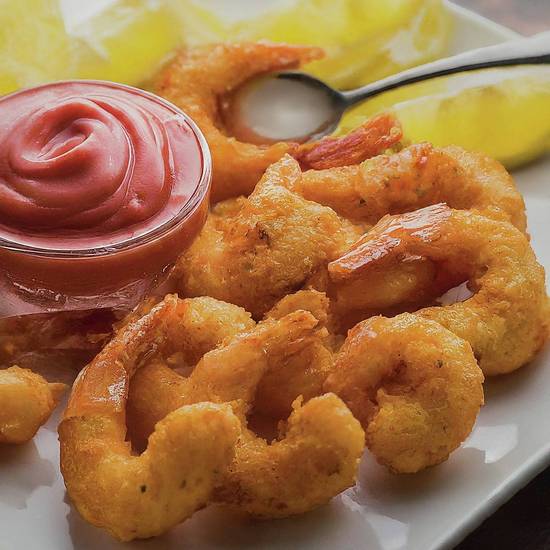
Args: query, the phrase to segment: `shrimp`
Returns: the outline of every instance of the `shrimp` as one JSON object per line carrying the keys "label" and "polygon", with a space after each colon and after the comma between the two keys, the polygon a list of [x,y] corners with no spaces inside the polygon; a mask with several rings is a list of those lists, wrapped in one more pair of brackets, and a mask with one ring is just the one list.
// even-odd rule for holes
{"label": "shrimp", "polygon": [[187,379],[172,370],[161,360],[152,362],[138,371],[130,387],[130,400],[136,413],[133,421],[152,427],[174,409],[200,401],[210,401],[218,403],[232,402],[241,421],[242,429],[236,448],[235,457],[215,491],[215,500],[246,510],[250,514],[263,517],[281,517],[304,512],[320,505],[353,484],[364,444],[364,434],[359,424],[339,398],[329,394],[314,397],[302,406],[301,399],[296,400],[289,418],[276,441],[269,443],[248,429],[246,415],[254,406],[258,387],[265,373],[282,358],[298,354],[315,340],[318,321],[308,312],[296,311],[277,319],[268,319],[249,331],[238,335],[205,355]]}
{"label": "shrimp", "polygon": [[289,142],[280,142],[264,145],[239,141],[232,136],[236,128],[243,130],[238,113],[233,107],[232,95],[242,85],[254,77],[271,72],[296,68],[308,62],[321,58],[324,51],[315,47],[271,43],[264,41],[255,43],[239,43],[204,46],[182,50],[161,72],[155,80],[154,91],[182,109],[197,123],[205,137],[211,152],[213,169],[211,198],[213,202],[251,193],[267,167],[288,153],[293,154],[307,167],[332,167],[355,163],[380,153],[398,143],[402,137],[401,127],[393,115],[386,113],[373,118],[343,138],[329,138],[305,145]]}
{"label": "shrimp", "polygon": [[387,261],[383,264],[375,265],[367,271],[347,273],[340,277],[335,273],[329,274],[325,288],[330,297],[334,330],[339,333],[344,333],[359,321],[371,316],[380,314],[391,316],[404,311],[412,312],[425,305],[436,301],[450,289],[459,285],[464,279],[462,272],[452,272],[438,265],[430,259],[417,255],[405,254],[400,257],[395,257],[393,262]]}
{"label": "shrimp", "polygon": [[483,375],[477,364],[469,344],[439,324],[412,314],[405,313],[392,318],[374,317],[360,323],[351,330],[336,360],[335,370],[327,379],[324,389],[340,396],[365,428],[367,446],[380,463],[397,473],[413,473],[446,460],[451,452],[469,435],[483,401]]}
{"label": "shrimp", "polygon": [[330,301],[325,293],[314,290],[301,290],[297,292],[286,296],[276,303],[273,308],[266,313],[265,319],[279,319],[290,313],[299,310],[303,310],[308,311],[313,314],[321,326],[326,326],[330,324]]}
{"label": "shrimp", "polygon": [[462,302],[440,307],[427,307],[415,313],[419,316],[436,321],[469,343],[485,375],[492,375],[510,372],[528,363],[542,346],[548,335],[549,302],[545,287],[544,269],[538,262],[526,236],[509,222],[490,219],[470,211],[453,210],[445,205],[439,204],[407,214],[385,217],[343,256],[329,265],[330,278],[337,281],[367,275],[370,269],[398,263],[409,254],[429,259],[446,271],[466,280],[473,296]]}
{"label": "shrimp", "polygon": [[295,402],[293,412],[281,429],[277,440],[270,443],[249,431],[245,431],[237,448],[235,459],[229,469],[223,484],[217,488],[215,498],[221,502],[245,511],[252,516],[264,518],[280,518],[305,513],[326,503],[335,496],[355,484],[358,466],[364,450],[365,436],[360,424],[353,416],[342,400],[332,393],[327,393],[301,404],[301,398]]}
{"label": "shrimp", "polygon": [[149,314],[123,328],[80,374],[76,381],[63,419],[59,427],[61,451],[61,469],[69,495],[83,517],[94,525],[104,528],[122,541],[159,535],[206,505],[224,470],[232,460],[236,442],[240,432],[240,422],[229,405],[201,402],[176,409],[159,422],[149,440],[146,452],[134,457],[126,440],[125,409],[129,382],[144,359],[162,347],[166,339],[164,328],[177,317],[177,299],[170,297],[151,310]]}
{"label": "shrimp", "polygon": [[[332,311],[339,331],[346,330],[362,319],[379,314],[390,316],[403,311],[414,311],[426,304],[434,301],[448,290],[463,282],[466,277],[463,270],[455,268],[451,270],[427,257],[403,251],[382,262],[372,262],[368,270],[338,269],[339,259],[328,265],[328,281],[324,284],[332,300]],[[351,254],[363,241],[380,243],[380,248],[376,250],[372,247],[373,256],[385,249],[383,239],[377,238],[388,229],[384,217],[379,223],[357,241],[350,249]],[[347,253],[340,260],[345,261]]]}
{"label": "shrimp", "polygon": [[323,170],[308,170],[295,183],[293,190],[309,200],[331,207],[339,214],[347,218],[374,224],[385,215],[403,213],[444,201],[452,208],[473,210],[488,217],[509,221],[522,232],[526,231],[525,204],[510,175],[499,162],[480,153],[472,153],[455,146],[436,148],[427,143],[413,145],[392,155],[381,155],[365,161],[361,164]]}
{"label": "shrimp", "polygon": [[[191,372],[200,359],[208,352],[241,333],[252,329],[256,324],[251,318],[250,314],[242,308],[207,297],[177,300],[172,311],[172,321],[166,323],[163,329],[166,335],[163,351],[163,359],[172,368],[176,368],[183,372]],[[132,399],[134,384],[139,386],[138,380],[146,368],[135,373],[129,392],[129,397],[126,408],[128,430],[132,443],[138,448],[145,448],[148,436],[153,432],[155,421],[151,423],[141,417],[139,400]],[[145,315],[151,310],[146,304],[131,314],[124,324],[139,320],[139,312]],[[153,398],[152,401],[164,407],[165,398],[159,400]],[[161,420],[167,413],[161,413],[156,420]]]}
{"label": "shrimp", "polygon": [[[359,166],[315,172],[305,172],[294,190],[309,199],[331,206],[340,214],[374,223],[387,213],[400,213],[444,200],[453,208],[473,210],[491,218],[509,221],[522,231],[526,231],[525,204],[511,177],[498,162],[481,154],[467,152],[457,147],[437,149],[429,144],[418,144],[393,155],[376,157]],[[328,289],[343,327],[353,324],[357,317],[380,313],[392,314],[396,311],[413,311],[422,305],[431,302],[465,279],[459,270],[449,271],[427,258],[407,253],[392,263],[386,262],[383,268],[374,266],[362,275],[340,279]]]}
{"label": "shrimp", "polygon": [[62,394],[67,388],[65,384],[55,383],[48,383],[45,379],[29,370],[14,366],[4,370],[0,370],[0,443],[21,444],[31,440],[39,429],[47,420],[55,408]]}
{"label": "shrimp", "polygon": [[165,347],[165,356],[172,351],[171,363],[186,367],[194,367],[199,360],[208,352],[215,348],[223,342],[231,339],[242,332],[253,329],[256,323],[252,319],[249,313],[239,306],[222,302],[209,297],[200,297],[192,299],[178,300],[176,308],[178,320],[165,326],[168,342],[172,342],[172,348]]}
{"label": "shrimp", "polygon": [[[283,517],[303,513],[323,504],[353,484],[364,444],[364,435],[358,423],[341,400],[331,393],[312,398],[302,407],[300,398],[295,402],[293,411],[287,421],[283,423],[277,439],[271,443],[246,428],[246,418],[242,416],[243,428],[234,459],[222,483],[216,487],[214,500],[242,509],[257,517]],[[176,407],[193,400],[193,385],[162,363],[153,363],[140,370],[139,377],[131,387],[130,398],[140,402],[142,422],[153,424]],[[255,374],[259,367],[267,368],[255,358],[238,378],[239,382],[230,392],[224,392],[226,399],[245,396],[244,388],[253,388],[259,378]],[[206,367],[213,356],[208,353],[196,369],[207,370],[214,367],[213,363]],[[157,395],[163,395],[162,401],[154,400]],[[254,399],[251,390],[247,399]],[[227,346],[233,351],[237,348]]]}
{"label": "shrimp", "polygon": [[289,190],[302,173],[297,161],[288,155],[268,169],[250,197],[230,201],[229,206],[222,203],[214,208],[197,239],[178,261],[174,275],[180,294],[187,297],[207,295],[245,308],[258,320],[282,297],[301,288],[306,280],[318,269],[325,269],[329,261],[338,258],[364,231],[342,219],[331,209],[306,200]]}
{"label": "shrimp", "polygon": [[295,148],[296,144],[281,142],[266,146],[240,142],[228,135],[222,117],[220,106],[231,91],[255,76],[279,70],[293,69],[323,56],[321,49],[313,47],[257,42],[259,43],[222,44],[182,50],[176,57],[157,77],[153,90],[182,109],[195,121],[202,131],[210,148],[213,167],[212,192],[211,197],[213,202],[251,192],[267,167]]}
{"label": "shrimp", "polygon": [[[323,327],[328,321],[328,299],[324,294],[313,291],[301,291],[283,298],[265,317],[269,319],[279,319],[300,309],[309,310],[319,322],[319,329],[298,349],[270,356],[268,360],[269,366],[258,385],[252,413],[254,425],[260,418],[266,423],[286,419],[292,411],[293,402],[300,395],[307,400],[320,394],[325,380],[333,366],[332,335]],[[188,375],[204,354],[229,341],[234,337],[253,328],[256,324],[242,308],[210,298],[202,297],[178,301],[178,320],[166,328],[169,342],[173,342],[172,348],[166,348],[164,363]],[[144,389],[138,389],[134,394],[134,388],[144,388],[140,381],[146,375],[147,369],[142,369],[137,373],[130,390],[127,412],[129,431],[132,442],[139,448],[144,448],[147,438],[152,431],[156,422],[166,415],[165,400],[158,404],[159,410],[157,414],[141,414],[142,400],[138,398]]]}
{"label": "shrimp", "polygon": [[[316,332],[313,330],[318,321],[310,314],[305,314],[295,323],[289,322],[294,318],[290,317],[280,322],[272,321],[253,327],[248,331],[235,333],[233,337],[225,340],[215,339],[211,340],[211,348],[192,371],[188,379],[174,374],[167,366],[170,362],[169,356],[165,353],[150,365],[143,367],[134,377],[129,392],[128,413],[129,423],[137,426],[145,438],[152,432],[155,424],[171,411],[171,402],[169,398],[154,399],[154,384],[150,377],[151,372],[164,376],[164,380],[169,380],[173,390],[177,385],[179,394],[186,396],[186,403],[191,403],[199,399],[197,391],[209,388],[215,399],[219,400],[221,393],[227,391],[233,396],[229,401],[240,398],[250,402],[251,394],[242,395],[239,386],[248,387],[249,382],[246,371],[248,363],[257,362],[269,369],[270,362],[274,359],[293,355],[308,347],[312,341],[316,341]],[[235,367],[232,371],[229,367],[208,376],[213,376],[208,380],[202,374],[207,367],[198,367],[204,363],[213,366],[211,353],[222,344],[235,353]],[[200,298],[178,300],[178,309],[184,314],[177,317],[178,331],[185,332],[185,327],[191,323]],[[186,340],[181,340],[167,325],[164,349],[170,354],[177,350],[182,354],[186,354]],[[287,346],[292,340],[292,331],[298,331],[299,342],[285,349],[277,342],[284,342]],[[267,353],[265,350],[278,343],[277,353]],[[219,302],[220,307],[235,308],[236,306]],[[221,377],[230,375],[233,377],[222,383]],[[229,353],[227,349],[222,356],[226,362]],[[202,394],[200,398],[211,399]],[[257,376],[265,374],[263,369]],[[230,329],[229,325],[223,332]],[[207,327],[206,332],[212,332]]]}

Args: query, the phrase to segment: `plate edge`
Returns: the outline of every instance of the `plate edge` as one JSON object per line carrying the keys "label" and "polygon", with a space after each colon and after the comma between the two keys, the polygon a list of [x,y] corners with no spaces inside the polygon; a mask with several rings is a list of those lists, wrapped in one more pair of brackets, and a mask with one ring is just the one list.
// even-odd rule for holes
{"label": "plate edge", "polygon": [[[450,532],[436,540],[427,550],[450,550],[462,541],[540,473],[550,465],[550,443],[536,454],[517,471],[504,481],[462,521],[453,528]],[[455,17],[477,22],[504,40],[518,38],[523,35],[484,16],[464,7],[460,6],[449,0],[444,0],[445,4]]]}
{"label": "plate edge", "polygon": [[445,536],[438,539],[426,550],[449,550],[453,548],[478,527],[488,518],[540,473],[550,466],[550,444],[548,444],[523,465],[521,469],[513,474],[504,481],[490,494],[486,500],[473,509],[470,515]]}

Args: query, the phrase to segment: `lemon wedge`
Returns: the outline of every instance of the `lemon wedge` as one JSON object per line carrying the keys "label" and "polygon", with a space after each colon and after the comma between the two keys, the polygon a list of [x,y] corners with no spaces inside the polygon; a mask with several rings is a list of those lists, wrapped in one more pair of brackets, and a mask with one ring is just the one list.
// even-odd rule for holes
{"label": "lemon wedge", "polygon": [[152,73],[180,42],[181,30],[177,20],[167,2],[156,0],[124,0],[96,2],[102,4],[103,8],[98,10],[79,21],[67,26],[70,42],[73,66],[71,78],[98,78],[133,84],[139,83],[148,78]]}
{"label": "lemon wedge", "polygon": [[550,68],[537,66],[508,69],[493,69],[432,80],[389,92],[365,102],[351,111],[344,117],[336,133],[345,134],[362,123],[365,119],[384,110],[391,109],[403,125],[405,140],[412,142],[428,141],[440,146],[455,144],[470,150],[483,152],[499,160],[508,168],[514,168],[535,158],[547,150],[550,145]]}
{"label": "lemon wedge", "polygon": [[[439,57],[446,49],[450,23],[449,16],[439,0],[391,0],[385,3],[374,0],[338,2],[325,0],[314,2],[303,1],[296,6],[297,13],[287,13],[274,20],[264,18],[264,29],[255,30],[254,38],[266,37],[277,40],[318,45],[326,48],[327,58],[310,64],[306,70],[337,88],[346,89],[353,88]],[[294,21],[294,27],[290,26],[289,21]]]}
{"label": "lemon wedge", "polygon": [[321,46],[327,51],[327,59],[310,64],[306,69],[336,87],[343,88],[355,87],[440,56],[446,49],[451,19],[441,0],[340,0],[281,0],[265,2],[250,2],[250,9],[232,10],[230,4],[215,0],[172,0],[181,16],[185,43],[209,42],[223,40],[233,41],[266,39],[274,41]]}
{"label": "lemon wedge", "polygon": [[181,41],[181,26],[168,1],[161,0],[96,0],[92,3],[78,0],[0,0],[0,95],[20,88],[54,80],[80,78],[103,79],[133,84],[138,84],[150,75]]}
{"label": "lemon wedge", "polygon": [[440,56],[446,47],[450,18],[441,0],[344,0],[273,0],[261,2],[241,0],[238,10],[225,0],[98,0],[91,2],[77,0],[0,0],[0,94],[22,87],[64,78],[98,78],[136,84],[146,79],[182,40],[189,44],[228,40],[253,40],[262,39],[319,45],[327,49],[328,59],[312,64],[308,69],[338,87],[356,86]]}
{"label": "lemon wedge", "polygon": [[70,65],[70,56],[68,52],[68,39],[65,33],[63,19],[59,4],[56,0],[27,0],[23,3],[19,0],[0,0],[0,94],[4,94],[25,86],[35,85],[48,80],[63,78],[67,67]]}

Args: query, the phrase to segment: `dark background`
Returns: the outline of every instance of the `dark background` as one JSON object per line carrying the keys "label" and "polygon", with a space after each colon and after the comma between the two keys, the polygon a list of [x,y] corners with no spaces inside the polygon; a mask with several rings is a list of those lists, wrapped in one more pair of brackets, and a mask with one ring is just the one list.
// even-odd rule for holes
{"label": "dark background", "polygon": [[517,31],[524,34],[533,34],[541,31],[550,30],[550,0],[451,0],[455,3],[477,12]]}
{"label": "dark background", "polygon": [[[458,546],[455,550],[550,550],[550,468],[539,476],[501,508]],[[486,16],[521,33],[528,35],[543,31],[550,30],[550,0],[454,0],[454,2]],[[549,419],[538,419],[544,421]]]}

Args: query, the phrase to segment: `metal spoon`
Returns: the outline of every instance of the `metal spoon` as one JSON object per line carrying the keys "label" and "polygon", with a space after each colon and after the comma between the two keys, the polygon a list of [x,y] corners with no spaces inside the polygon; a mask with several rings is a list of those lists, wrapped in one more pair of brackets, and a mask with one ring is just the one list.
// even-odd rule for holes
{"label": "metal spoon", "polygon": [[231,113],[227,120],[231,131],[236,138],[255,143],[271,143],[279,140],[302,142],[319,138],[332,132],[337,126],[344,112],[352,106],[378,94],[406,85],[437,77],[485,68],[539,64],[550,64],[550,32],[545,32],[531,37],[473,50],[410,69],[354,90],[338,91],[317,78],[301,72],[282,72],[251,80],[237,91],[229,103],[231,109],[226,109],[226,113]]}

